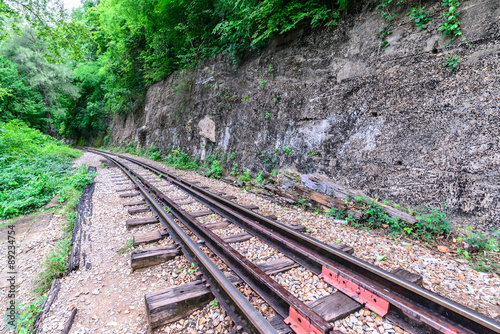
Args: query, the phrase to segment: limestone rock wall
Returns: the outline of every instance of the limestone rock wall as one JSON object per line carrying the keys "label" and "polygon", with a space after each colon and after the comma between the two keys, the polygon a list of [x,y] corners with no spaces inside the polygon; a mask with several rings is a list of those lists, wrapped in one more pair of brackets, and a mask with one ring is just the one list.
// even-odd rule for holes
{"label": "limestone rock wall", "polygon": [[[227,162],[230,169],[233,161],[254,172],[271,167],[271,160],[279,161],[279,166],[303,172],[324,174],[342,185],[360,190],[375,198],[392,200],[403,205],[438,206],[446,202],[456,221],[465,225],[477,224],[489,230],[500,227],[500,150],[499,145],[500,127],[500,2],[496,0],[466,0],[461,2],[460,19],[468,44],[456,41],[446,48],[437,27],[442,20],[441,1],[421,2],[434,14],[427,30],[418,31],[405,14],[420,3],[410,1],[400,7],[400,14],[388,39],[391,45],[384,51],[380,50],[380,40],[376,35],[384,23],[378,12],[368,6],[359,14],[343,19],[338,28],[313,31],[300,29],[275,39],[263,51],[248,54],[236,69],[223,57],[205,62],[193,69],[179,72],[148,88],[144,109],[113,120],[112,139],[115,144],[132,141],[141,145],[156,145],[165,150],[169,148],[182,149],[202,158],[211,153],[235,154],[236,158]],[[461,57],[459,71],[451,72],[444,67],[445,55],[450,52]],[[283,152],[285,146],[292,154]]]}

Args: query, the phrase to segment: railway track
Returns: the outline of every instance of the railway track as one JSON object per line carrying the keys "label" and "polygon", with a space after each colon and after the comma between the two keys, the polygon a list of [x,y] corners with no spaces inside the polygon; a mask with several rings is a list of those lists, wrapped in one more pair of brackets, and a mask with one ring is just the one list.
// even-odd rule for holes
{"label": "railway track", "polygon": [[[151,173],[170,184],[253,236],[258,238],[322,279],[336,289],[376,313],[410,332],[441,333],[500,333],[499,323],[464,306],[422,288],[393,273],[390,273],[275,221],[237,204],[204,188],[151,165],[129,157],[92,149],[86,150],[103,156],[119,167],[134,185],[133,190],[139,191],[145,202],[189,260],[197,265],[200,270],[203,282],[217,298],[241,330],[250,333],[278,333],[276,323],[270,324],[234,286],[234,281],[218,269],[199,247],[207,247],[274,309],[284,323],[295,333],[335,333],[330,323],[313,309],[302,302],[276,282],[259,267],[255,265],[229,245],[228,241],[220,237],[198,221],[193,213],[186,212],[179,203],[170,198],[141,172]],[[184,230],[196,238],[196,243]]]}

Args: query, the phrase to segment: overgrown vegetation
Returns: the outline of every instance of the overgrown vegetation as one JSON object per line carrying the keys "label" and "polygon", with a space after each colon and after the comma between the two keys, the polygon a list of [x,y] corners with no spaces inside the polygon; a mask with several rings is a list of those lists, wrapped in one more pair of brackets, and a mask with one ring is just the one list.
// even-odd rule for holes
{"label": "overgrown vegetation", "polygon": [[[356,228],[383,229],[393,234],[426,241],[426,245],[430,246],[430,240],[449,238],[451,234],[456,235],[458,231],[452,231],[444,206],[440,208],[428,208],[422,207],[405,209],[388,201],[382,201],[386,204],[390,204],[398,209],[415,216],[418,221],[414,224],[408,223],[396,217],[391,217],[384,211],[382,206],[373,201],[362,196],[356,197],[347,196],[344,202],[347,208],[332,208],[325,214],[336,219],[344,220],[350,225]],[[456,239],[452,238],[456,243],[449,247],[459,256],[469,261],[471,268],[480,271],[500,273],[500,265],[498,261],[500,257],[500,229],[490,235],[480,232],[472,232],[473,228],[469,227],[467,233]],[[359,218],[355,217],[354,211],[359,213]],[[305,204],[299,202],[299,207]]]}
{"label": "overgrown vegetation", "polygon": [[403,233],[411,237],[420,238],[428,240],[435,236],[442,235],[448,235],[451,231],[451,226],[446,217],[447,212],[441,208],[439,209],[420,208],[413,211],[418,221],[414,224],[408,223],[396,217],[391,217],[388,213],[384,211],[382,206],[376,203],[374,200],[365,198],[361,196],[354,198],[348,195],[344,203],[348,206],[356,207],[356,211],[360,212],[360,217],[356,218],[352,213],[348,213],[346,209],[338,208],[331,208],[327,215],[339,219],[345,219],[351,225],[355,227],[367,227],[371,229],[378,229],[385,228],[394,234],[399,234]]}
{"label": "overgrown vegetation", "polygon": [[36,278],[34,293],[39,297],[31,302],[17,305],[16,329],[18,333],[29,333],[44,298],[44,294],[49,288],[54,278],[60,277],[66,270],[78,200],[84,187],[91,182],[95,174],[88,172],[86,165],[72,170],[72,160],[79,156],[80,152],[70,148],[51,137],[43,134],[38,130],[29,128],[26,124],[18,120],[13,120],[7,123],[0,123],[0,218],[7,218],[34,211],[48,202],[56,195],[62,206],[59,212],[66,219],[63,228],[63,237],[58,240],[42,264],[42,269]]}
{"label": "overgrown vegetation", "polygon": [[458,56],[450,54],[449,53],[446,57],[445,63],[444,66],[446,67],[452,72],[458,67],[460,63],[460,59]]}
{"label": "overgrown vegetation", "polygon": [[0,123],[0,218],[4,219],[35,210],[46,204],[60,191],[61,201],[68,197],[69,187],[73,187],[79,181],[71,177],[67,178],[71,173],[72,160],[78,157],[81,153],[36,130],[30,128],[21,121],[14,120],[7,123]]}
{"label": "overgrown vegetation", "polygon": [[52,249],[42,265],[43,270],[39,274],[35,283],[36,287],[34,291],[40,294],[45,292],[49,289],[53,279],[60,277],[66,272],[68,257],[71,247],[72,234],[76,217],[76,211],[79,200],[83,190],[87,184],[91,183],[96,175],[94,172],[89,172],[87,166],[82,166],[73,171],[72,175],[61,178],[61,184],[63,185],[58,193],[59,202],[64,204],[61,212],[65,218],[65,222],[63,226],[64,235],[62,239],[58,240]]}

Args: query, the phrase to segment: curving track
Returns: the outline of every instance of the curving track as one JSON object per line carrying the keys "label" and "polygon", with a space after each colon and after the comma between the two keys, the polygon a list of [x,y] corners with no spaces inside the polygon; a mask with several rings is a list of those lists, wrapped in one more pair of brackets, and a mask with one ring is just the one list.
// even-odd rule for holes
{"label": "curving track", "polygon": [[141,193],[148,205],[157,216],[187,257],[198,265],[214,294],[239,326],[245,331],[253,333],[272,333],[277,332],[244,297],[183,230],[181,225],[187,228],[269,304],[296,333],[329,333],[334,332],[328,322],[295,297],[212,232],[156,187],[128,165],[132,164],[153,173],[248,232],[281,252],[315,274],[334,287],[378,314],[386,317],[395,323],[414,332],[445,333],[500,333],[500,324],[472,310],[411,283],[397,276],[294,230],[289,227],[245,208],[170,173],[132,158],[92,149],[87,150],[103,156],[118,166],[134,184]]}

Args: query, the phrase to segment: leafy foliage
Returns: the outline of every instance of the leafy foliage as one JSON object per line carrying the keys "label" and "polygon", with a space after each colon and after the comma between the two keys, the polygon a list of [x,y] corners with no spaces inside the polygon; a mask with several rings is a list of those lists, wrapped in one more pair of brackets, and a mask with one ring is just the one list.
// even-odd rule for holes
{"label": "leafy foliage", "polygon": [[411,224],[401,220],[397,217],[391,217],[383,209],[383,207],[371,199],[367,199],[362,196],[354,198],[351,196],[347,195],[344,204],[356,207],[361,211],[359,219],[350,214],[348,216],[346,208],[331,208],[327,215],[337,219],[344,219],[351,225],[355,227],[360,227],[362,226],[374,229],[388,228],[393,234],[399,234],[404,232],[410,236],[429,240],[432,236],[449,234],[451,230],[450,224],[446,217],[448,213],[442,209],[437,209],[421,208],[415,211],[416,213],[417,223]]}
{"label": "leafy foliage", "polygon": [[425,11],[426,6],[419,8],[412,8],[410,13],[406,14],[411,18],[409,19],[414,21],[417,27],[417,30],[426,29],[427,27],[427,23],[433,19],[429,17],[430,13],[431,12]]}
{"label": "leafy foliage", "polygon": [[[34,210],[49,202],[56,193],[63,188],[64,184],[61,179],[71,174],[71,161],[80,155],[80,152],[69,148],[50,137],[41,133],[37,130],[31,129],[23,122],[14,120],[7,123],[0,123],[0,218],[7,218]],[[68,182],[76,181],[70,178]]]}
{"label": "leafy foliage", "polygon": [[444,66],[446,67],[452,72],[459,66],[460,62],[460,57],[456,55],[449,54],[446,56],[446,60]]}
{"label": "leafy foliage", "polygon": [[471,247],[477,251],[485,251],[483,250],[489,251],[496,252],[500,251],[500,238],[493,236],[488,236],[481,232],[477,232],[475,233],[471,233],[465,237],[465,241],[471,245]]}
{"label": "leafy foliage", "polygon": [[[456,37],[462,36],[461,23],[458,19],[459,12],[458,11],[458,7],[460,4],[458,0],[443,0],[442,6],[448,7],[448,9],[443,15],[445,21],[441,23],[441,24],[438,30],[443,32],[442,38],[449,37],[449,41],[445,45],[449,45],[453,40]],[[465,41],[465,37],[461,38]]]}
{"label": "leafy foliage", "polygon": [[209,172],[213,178],[220,178],[222,175],[224,171],[224,169],[220,166],[220,162],[217,160],[213,160],[211,166],[211,168]]}
{"label": "leafy foliage", "polygon": [[176,150],[172,150],[171,154],[166,155],[164,159],[164,163],[175,168],[179,169],[196,170],[200,168],[196,160],[192,160],[188,153],[181,151]]}

